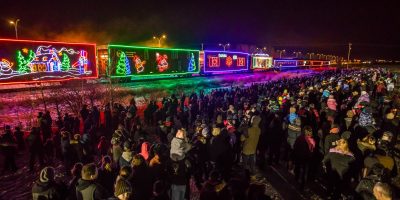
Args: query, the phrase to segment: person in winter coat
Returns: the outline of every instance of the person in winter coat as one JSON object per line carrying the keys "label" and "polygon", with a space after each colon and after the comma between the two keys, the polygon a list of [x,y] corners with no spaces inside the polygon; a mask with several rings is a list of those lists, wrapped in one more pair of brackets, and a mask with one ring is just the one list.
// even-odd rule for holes
{"label": "person in winter coat", "polygon": [[90,163],[83,166],[81,176],[82,174],[82,178],[78,180],[77,187],[76,185],[76,190],[77,200],[96,200],[105,199],[109,197],[111,197],[110,196],[103,186],[102,186],[96,182],[98,175],[98,171],[96,166],[94,163]]}
{"label": "person in winter coat", "polygon": [[373,192],[374,185],[378,182],[381,182],[386,183],[390,180],[390,176],[388,172],[383,165],[382,165],[378,163],[374,164],[366,177],[363,177],[357,186],[355,190],[358,196],[363,199],[366,200],[375,200],[375,198]]}
{"label": "person in winter coat", "polygon": [[322,162],[325,170],[328,174],[328,194],[336,198],[343,193],[345,189],[349,187],[348,185],[350,182],[350,174],[352,166],[355,161],[355,158],[353,154],[349,149],[348,144],[348,140],[350,137],[350,132],[346,132],[342,134],[340,141],[339,139],[336,147],[330,149],[329,151],[325,156]]}
{"label": "person in winter coat", "polygon": [[143,142],[141,145],[141,150],[140,155],[142,155],[142,156],[145,160],[147,163],[149,160],[149,158],[150,154],[149,156],[150,144],[147,142]]}
{"label": "person in winter coat", "polygon": [[3,172],[7,171],[5,170],[10,170],[14,172],[18,171],[17,170],[16,162],[15,160],[15,156],[17,149],[17,145],[13,136],[11,130],[10,126],[7,125],[5,129],[5,133],[0,139],[0,150],[4,156],[4,167]]}
{"label": "person in winter coat", "polygon": [[154,181],[153,188],[153,195],[151,199],[152,200],[170,200],[170,199],[167,192],[166,183],[163,181],[159,180],[155,182]]}
{"label": "person in winter coat", "polygon": [[[394,119],[395,115],[393,112],[389,112],[386,116],[381,126],[381,128],[384,132],[387,131],[391,132],[393,134],[393,138],[397,138],[397,136],[400,132],[400,126],[396,125],[396,120]],[[396,141],[397,140],[393,140],[392,143],[394,145]]]}
{"label": "person in winter coat", "polygon": [[304,184],[307,182],[308,178],[308,174],[310,167],[310,163],[311,163],[316,143],[313,137],[312,136],[312,128],[309,126],[305,126],[304,129],[304,134],[303,134],[297,138],[295,143],[294,146],[294,158],[295,166],[294,171],[296,180],[300,183],[301,187],[304,187]]}
{"label": "person in winter coat", "polygon": [[33,127],[31,132],[27,139],[28,144],[29,148],[30,158],[29,163],[30,171],[33,172],[34,168],[35,158],[38,157],[40,165],[43,166],[44,164],[44,152],[43,143],[39,134],[40,134],[40,129],[37,127]]}
{"label": "person in winter coat", "polygon": [[83,148],[80,138],[81,140],[81,138],[80,134],[76,134],[72,137],[74,138],[70,140],[70,144],[72,152],[72,157],[73,163],[78,162],[83,162]]}
{"label": "person in winter coat", "polygon": [[324,144],[324,153],[325,155],[328,154],[330,149],[336,146],[336,142],[340,139],[339,132],[340,134],[340,130],[338,125],[334,124],[331,128],[328,135],[325,137]]}
{"label": "person in winter coat", "polygon": [[287,141],[290,147],[290,149],[293,149],[294,145],[294,144],[296,140],[301,134],[301,120],[299,117],[295,119],[293,124],[289,124],[288,128],[288,132]]}
{"label": "person in winter coat", "polygon": [[64,129],[62,129],[60,135],[61,133],[61,140],[60,138],[61,147],[61,151],[63,162],[66,172],[66,174],[68,174],[70,169],[71,169],[73,163],[72,158],[72,149],[70,143],[70,133]]}
{"label": "person in winter coat", "polygon": [[15,127],[15,130],[14,135],[16,139],[16,141],[18,145],[18,150],[25,150],[25,147],[24,134],[21,130],[20,127]]}
{"label": "person in winter coat", "polygon": [[246,169],[248,169],[252,175],[255,171],[255,166],[256,158],[255,156],[258,143],[261,132],[259,125],[261,118],[258,116],[254,116],[251,123],[251,127],[248,128],[247,134],[243,134],[240,139],[243,143],[243,147],[242,151],[243,155],[243,159]]}
{"label": "person in winter coat", "polygon": [[110,146],[110,145],[105,136],[101,136],[100,139],[100,140],[97,146],[98,151],[100,154],[100,156],[106,156],[108,153]]}
{"label": "person in winter coat", "polygon": [[128,181],[124,180],[120,180],[115,184],[115,188],[114,197],[116,198],[112,198],[110,199],[121,200],[130,200],[133,195],[132,193],[133,191],[131,184]]}
{"label": "person in winter coat", "polygon": [[125,166],[130,166],[133,156],[133,152],[131,150],[131,146],[130,142],[126,141],[124,144],[124,150],[119,160],[119,167],[121,168]]}
{"label": "person in winter coat", "polygon": [[113,162],[116,168],[118,166],[120,157],[122,156],[123,149],[121,147],[121,141],[114,137],[114,139],[113,137],[111,141],[112,147],[111,152],[112,154]]}
{"label": "person in winter coat", "polygon": [[285,136],[283,131],[281,118],[278,113],[274,113],[273,115],[274,115],[272,120],[269,125],[267,129],[268,136],[267,139],[267,143],[270,149],[269,151],[268,162],[270,164],[274,163],[277,164],[279,163],[280,153],[280,149]]}
{"label": "person in winter coat", "polygon": [[132,162],[132,176],[131,181],[133,188],[133,193],[135,197],[135,200],[146,200],[150,199],[152,190],[152,178],[150,174],[149,175],[150,171],[144,159],[140,154],[137,154],[133,157]]}
{"label": "person in winter coat", "polygon": [[295,107],[291,107],[290,110],[290,114],[288,116],[288,121],[290,124],[294,124],[294,120],[299,117],[296,112],[296,108]]}
{"label": "person in winter coat", "polygon": [[81,172],[83,165],[82,163],[75,163],[75,164],[71,170],[72,179],[69,181],[68,186],[68,195],[67,199],[70,200],[76,200],[76,186],[78,181],[81,177]]}
{"label": "person in winter coat", "polygon": [[214,127],[212,131],[212,137],[211,137],[208,149],[209,157],[211,165],[213,165],[219,170],[223,173],[223,176],[228,175],[230,171],[232,163],[232,149],[230,143],[230,138],[228,134],[228,131],[224,128],[222,129],[218,127]]}
{"label": "person in winter coat", "polygon": [[392,190],[388,183],[381,183],[379,182],[375,184],[373,190],[374,197],[378,200],[392,200]]}
{"label": "person in winter coat", "polygon": [[176,161],[172,160],[170,161],[168,169],[169,179],[171,183],[171,200],[184,200],[186,195],[187,190],[187,186],[189,178],[189,169],[184,160],[182,160]]}
{"label": "person in winter coat", "polygon": [[370,99],[369,94],[365,91],[361,91],[361,94],[356,103],[354,107],[358,107],[361,103],[361,102],[370,103]]}
{"label": "person in winter coat", "polygon": [[372,126],[373,126],[374,120],[372,115],[372,111],[371,107],[367,107],[363,108],[361,112],[358,120],[358,124],[363,127]]}
{"label": "person in winter coat", "polygon": [[222,184],[222,182],[220,179],[220,174],[216,171],[212,171],[210,174],[210,178],[204,184],[201,191],[200,192],[200,200],[207,200],[214,199],[218,199],[218,193],[217,189],[218,185]]}
{"label": "person in winter coat", "polygon": [[32,187],[32,199],[35,200],[47,199],[48,200],[57,200],[64,199],[64,197],[62,193],[62,186],[55,182],[54,178],[55,176],[55,172],[54,168],[50,167],[46,167],[41,170],[39,180],[35,181]]}
{"label": "person in winter coat", "polygon": [[101,161],[101,165],[99,169],[98,170],[98,183],[101,185],[110,193],[113,191],[114,187],[115,179],[116,179],[117,171],[114,167],[113,169],[112,160],[109,156],[103,156]]}
{"label": "person in winter coat", "polygon": [[166,160],[165,156],[162,156],[163,150],[167,150],[165,149],[164,149],[158,145],[154,148],[154,156],[149,162],[149,170],[152,176],[152,182],[154,182],[158,180],[165,180],[167,175],[166,174],[166,167],[165,160]]}
{"label": "person in winter coat", "polygon": [[186,154],[191,148],[191,146],[186,136],[186,131],[183,129],[179,129],[176,134],[176,135],[172,140],[171,142],[170,157],[173,161],[180,161],[186,158]]}

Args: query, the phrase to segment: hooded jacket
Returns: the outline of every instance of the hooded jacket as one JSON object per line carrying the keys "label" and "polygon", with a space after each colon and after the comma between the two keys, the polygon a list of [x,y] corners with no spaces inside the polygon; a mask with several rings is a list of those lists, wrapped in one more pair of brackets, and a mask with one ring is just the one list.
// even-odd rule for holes
{"label": "hooded jacket", "polygon": [[96,183],[97,182],[91,180],[87,180],[79,179],[77,184],[76,189],[77,200],[96,200],[105,199],[109,197],[106,190],[100,185]]}
{"label": "hooded jacket", "polygon": [[246,155],[252,155],[256,153],[256,150],[259,139],[259,137],[261,133],[261,131],[259,127],[259,122],[260,124],[261,119],[259,116],[255,116],[253,119],[251,126],[251,127],[248,128],[248,134],[246,135],[241,135],[241,141],[243,141],[243,154]]}
{"label": "hooded jacket", "polygon": [[186,154],[190,149],[191,147],[189,143],[185,140],[181,138],[174,137],[171,142],[170,156],[173,161],[179,161],[184,159]]}
{"label": "hooded jacket", "polygon": [[129,151],[124,151],[121,156],[119,160],[119,164],[120,168],[124,167],[125,166],[130,166],[131,164],[131,163],[133,156],[133,152]]}
{"label": "hooded jacket", "polygon": [[35,200],[44,199],[42,198],[49,200],[55,200],[60,199],[62,198],[62,194],[60,192],[60,187],[54,182],[42,182],[38,180],[38,181],[35,182],[32,188],[32,199]]}

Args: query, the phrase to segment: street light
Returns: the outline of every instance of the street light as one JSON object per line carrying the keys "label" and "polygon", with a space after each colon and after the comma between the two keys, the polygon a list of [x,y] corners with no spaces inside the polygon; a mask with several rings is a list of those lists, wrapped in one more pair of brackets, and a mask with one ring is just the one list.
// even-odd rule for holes
{"label": "street light", "polygon": [[298,52],[294,52],[292,53],[296,55],[296,58],[298,58],[301,53],[299,50]]}
{"label": "street light", "polygon": [[158,40],[158,46],[161,47],[161,41],[162,39],[166,39],[168,37],[164,34],[161,36],[153,36],[153,39]]}
{"label": "street light", "polygon": [[229,49],[230,44],[228,43],[225,44],[219,43],[219,46],[222,46],[225,52],[226,50],[227,46]]}
{"label": "street light", "polygon": [[279,58],[282,58],[282,53],[285,53],[287,51],[285,50],[277,50],[277,51],[279,54]]}
{"label": "street light", "polygon": [[18,19],[14,21],[10,20],[9,23],[14,26],[15,30],[16,39],[18,39],[18,22],[21,20],[19,19]]}

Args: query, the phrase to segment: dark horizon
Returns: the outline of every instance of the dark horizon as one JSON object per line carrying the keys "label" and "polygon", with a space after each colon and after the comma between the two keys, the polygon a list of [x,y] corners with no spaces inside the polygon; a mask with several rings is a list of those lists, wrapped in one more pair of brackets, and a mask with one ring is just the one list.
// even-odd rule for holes
{"label": "dark horizon", "polygon": [[400,59],[400,15],[396,14],[397,6],[396,1],[386,1],[382,3],[366,1],[361,2],[351,1],[311,1],[301,2],[281,1],[277,2],[267,1],[248,1],[241,3],[229,1],[218,1],[204,0],[200,2],[131,2],[119,0],[103,2],[91,1],[58,2],[43,0],[39,2],[5,0],[1,14],[0,33],[0,38],[15,38],[15,32],[13,26],[8,23],[10,19],[19,19],[18,32],[20,39],[51,40],[74,42],[94,42],[98,44],[117,43],[148,45],[154,45],[152,35],[165,33],[168,37],[166,41],[168,46],[196,48],[200,49],[203,42],[205,49],[215,49],[220,42],[229,42],[235,47],[242,44],[253,45],[260,47],[266,46],[290,51],[297,51],[330,54],[347,57],[347,45],[350,41],[353,45],[351,57],[362,59]]}

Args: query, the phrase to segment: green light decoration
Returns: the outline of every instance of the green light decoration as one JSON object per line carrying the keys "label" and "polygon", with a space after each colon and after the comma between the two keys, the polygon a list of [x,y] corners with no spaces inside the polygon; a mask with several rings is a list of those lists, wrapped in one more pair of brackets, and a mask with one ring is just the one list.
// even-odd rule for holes
{"label": "green light decoration", "polygon": [[21,73],[30,73],[31,71],[31,69],[29,65],[35,58],[36,57],[35,53],[31,50],[29,50],[28,55],[28,57],[26,58],[23,56],[20,50],[18,50],[17,53],[17,62],[18,72]]}
{"label": "green light decoration", "polygon": [[126,75],[131,73],[130,71],[130,67],[129,62],[125,53],[126,52],[121,52],[120,55],[117,65],[116,70],[116,74],[119,75]]}
{"label": "green light decoration", "polygon": [[64,71],[69,71],[70,69],[70,60],[67,54],[65,53],[63,53],[62,61],[61,70]]}
{"label": "green light decoration", "polygon": [[193,53],[191,53],[191,55],[189,63],[188,71],[191,72],[195,71],[196,69],[196,65],[195,58]]}

